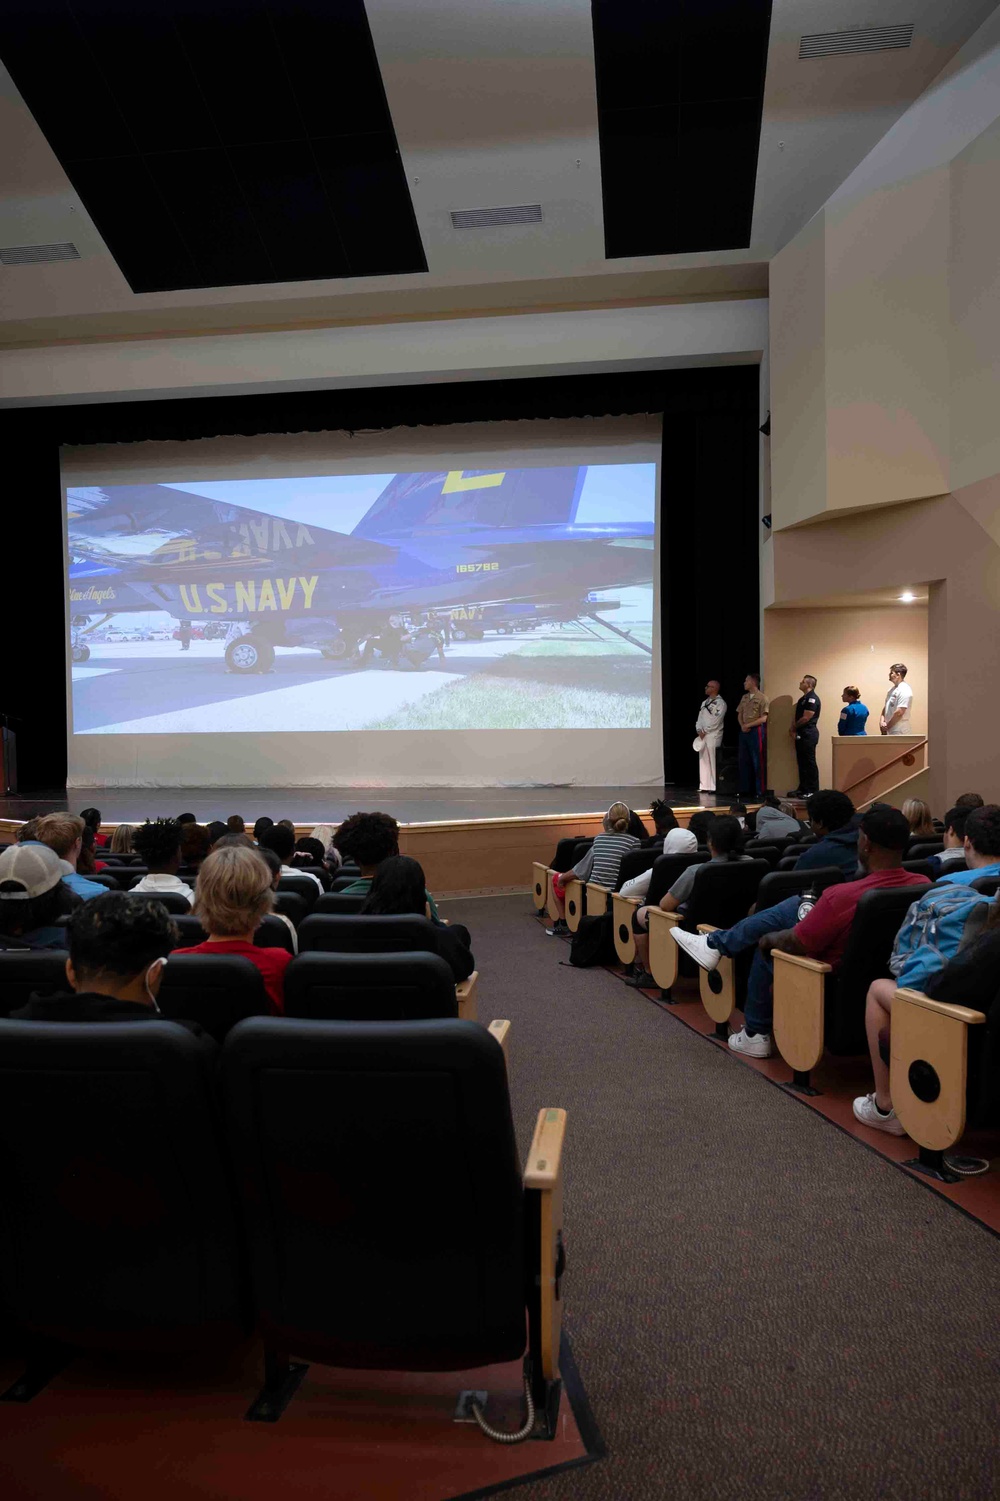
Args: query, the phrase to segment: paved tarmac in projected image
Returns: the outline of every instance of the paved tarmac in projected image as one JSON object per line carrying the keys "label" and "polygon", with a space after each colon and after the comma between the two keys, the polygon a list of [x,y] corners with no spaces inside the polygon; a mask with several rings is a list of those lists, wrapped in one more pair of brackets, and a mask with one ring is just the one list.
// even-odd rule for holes
{"label": "paved tarmac in projected image", "polygon": [[[519,635],[490,636],[479,642],[451,642],[443,663],[435,653],[422,669],[357,668],[324,659],[314,649],[277,648],[273,670],[260,676],[228,673],[221,641],[194,641],[185,653],[177,641],[92,643],[89,661],[73,666],[73,731],[77,734],[105,734],[333,731],[370,729],[609,728],[648,726],[652,661],[647,653],[595,626],[573,623]],[[629,625],[639,638],[650,640],[649,627]]]}

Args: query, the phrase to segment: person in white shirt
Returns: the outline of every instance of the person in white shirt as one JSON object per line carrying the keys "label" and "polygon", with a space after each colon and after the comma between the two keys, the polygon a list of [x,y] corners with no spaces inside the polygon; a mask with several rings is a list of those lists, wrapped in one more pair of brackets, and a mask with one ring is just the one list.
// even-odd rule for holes
{"label": "person in white shirt", "polygon": [[699,792],[716,792],[716,756],[718,747],[721,742],[727,706],[720,694],[720,683],[716,680],[709,680],[705,686],[706,697],[701,704],[696,722],[696,735],[693,747],[699,755]]}
{"label": "person in white shirt", "polygon": [[147,821],[135,830],[133,837],[133,848],[148,867],[148,873],[131,889],[133,893],[156,894],[170,892],[182,895],[191,907],[194,901],[194,890],[176,875],[180,860],[182,832],[180,824],[170,819],[156,819]]}
{"label": "person in white shirt", "polygon": [[[694,854],[697,850],[697,838],[688,828],[675,827],[666,834],[661,853],[667,855],[678,854]],[[650,869],[624,883],[620,889],[620,895],[628,897],[645,897],[649,889],[652,875],[652,866]]]}
{"label": "person in white shirt", "polygon": [[889,676],[892,686],[887,695],[879,723],[881,734],[911,734],[911,708],[913,696],[912,688],[904,681],[908,670],[906,664],[896,663],[890,669]]}
{"label": "person in white shirt", "polygon": [[283,868],[283,874],[293,874],[308,878],[315,883],[320,894],[324,889],[322,881],[311,872],[291,866],[289,862],[295,847],[295,837],[294,827],[290,828],[280,822],[263,833],[259,842],[260,849],[271,849],[278,856]]}
{"label": "person in white shirt", "polygon": [[[285,868],[276,853],[265,846],[260,846],[257,852],[264,860],[268,867],[271,877],[272,890],[277,893],[279,880]],[[292,951],[294,955],[298,955],[298,948],[297,929],[288,915],[274,909],[271,915],[286,925],[290,932],[292,944]]]}

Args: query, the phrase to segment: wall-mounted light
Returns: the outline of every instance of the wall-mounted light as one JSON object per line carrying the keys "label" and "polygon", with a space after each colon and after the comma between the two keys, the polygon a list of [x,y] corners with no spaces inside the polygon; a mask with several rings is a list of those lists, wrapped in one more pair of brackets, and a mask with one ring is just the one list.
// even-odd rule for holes
{"label": "wall-mounted light", "polygon": [[902,593],[899,597],[900,602],[909,603],[914,602],[916,597],[914,593],[908,590]]}

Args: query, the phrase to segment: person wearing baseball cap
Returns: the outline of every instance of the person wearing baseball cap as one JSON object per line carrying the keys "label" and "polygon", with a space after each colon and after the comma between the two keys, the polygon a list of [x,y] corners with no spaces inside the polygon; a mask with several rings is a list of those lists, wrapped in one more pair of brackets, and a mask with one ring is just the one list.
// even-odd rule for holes
{"label": "person wearing baseball cap", "polygon": [[77,904],[63,882],[65,862],[48,846],[36,842],[9,846],[0,853],[0,950],[29,950],[65,948],[67,935],[64,927],[56,925],[56,919]]}

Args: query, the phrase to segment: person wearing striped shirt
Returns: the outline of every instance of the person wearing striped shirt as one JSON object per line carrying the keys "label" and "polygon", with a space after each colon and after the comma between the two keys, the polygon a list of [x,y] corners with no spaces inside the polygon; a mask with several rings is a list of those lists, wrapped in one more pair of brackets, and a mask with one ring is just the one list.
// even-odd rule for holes
{"label": "person wearing striped shirt", "polygon": [[554,919],[553,932],[566,932],[564,896],[565,886],[574,878],[599,884],[613,890],[617,885],[621,863],[625,855],[640,847],[640,840],[628,833],[630,810],[623,802],[614,802],[603,819],[603,832],[597,835],[590,849],[570,871],[558,875],[552,879],[556,910],[552,915]]}

